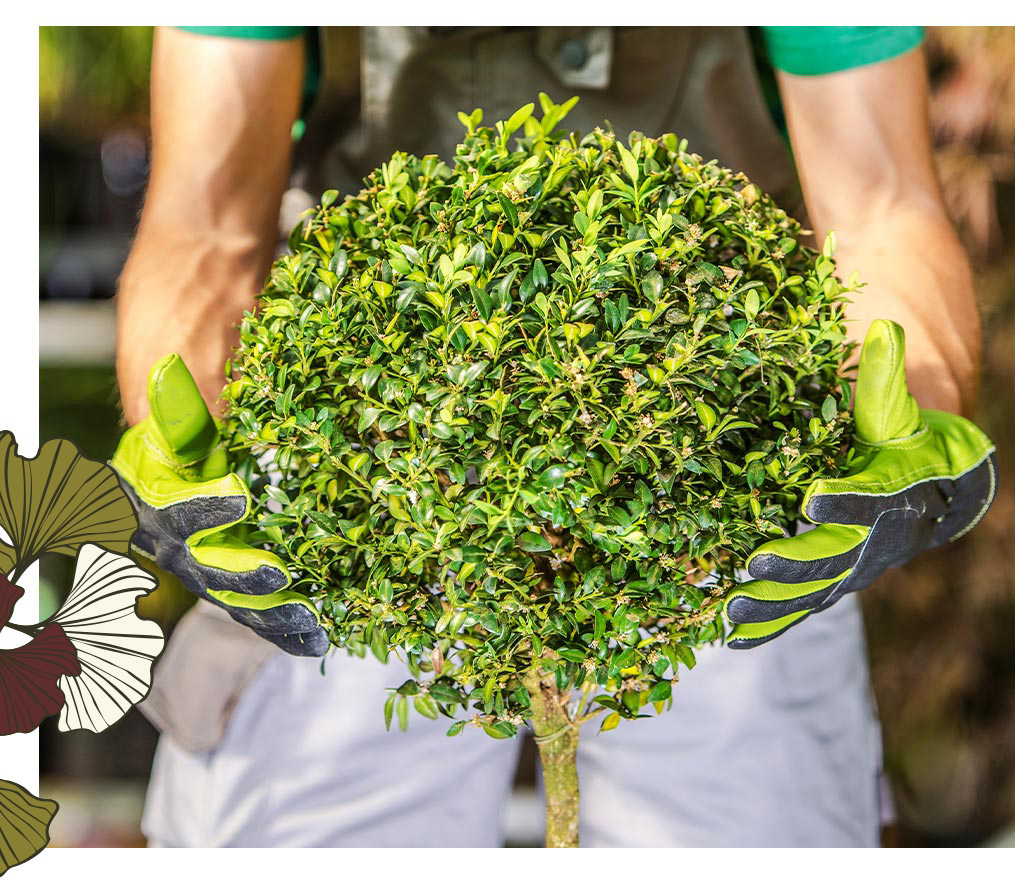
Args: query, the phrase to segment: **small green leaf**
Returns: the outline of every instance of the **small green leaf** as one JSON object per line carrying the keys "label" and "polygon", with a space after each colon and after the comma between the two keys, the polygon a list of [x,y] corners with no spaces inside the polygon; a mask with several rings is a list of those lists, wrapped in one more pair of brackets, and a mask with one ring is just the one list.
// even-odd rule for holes
{"label": "small green leaf", "polygon": [[508,120],[504,125],[504,131],[505,139],[516,132],[526,121],[532,114],[535,104],[530,102],[517,110]]}
{"label": "small green leaf", "polygon": [[704,427],[705,431],[710,432],[716,421],[716,414],[713,408],[703,402],[699,401],[695,403],[695,409],[699,419]]}
{"label": "small green leaf", "polygon": [[653,270],[644,277],[641,284],[642,290],[652,301],[657,301],[660,297],[662,293],[664,285],[663,278],[657,271]]}
{"label": "small green leaf", "polygon": [[475,243],[468,255],[467,262],[471,265],[481,269],[485,266],[487,257],[485,243],[481,240]]}
{"label": "small green leaf", "polygon": [[748,486],[753,489],[758,489],[763,485],[766,474],[766,471],[761,461],[756,460],[747,465],[746,472],[746,477]]}
{"label": "small green leaf", "polygon": [[567,469],[560,465],[552,465],[545,469],[541,474],[539,478],[539,483],[544,487],[551,489],[556,489],[562,487],[566,481]]}
{"label": "small green leaf", "polygon": [[622,164],[627,175],[633,184],[637,184],[639,173],[637,161],[631,152],[622,144],[618,142],[617,146],[620,153]]}
{"label": "small green leaf", "polygon": [[357,426],[357,432],[362,433],[371,427],[380,415],[382,411],[376,408],[368,407],[364,409]]}
{"label": "small green leaf", "polygon": [[760,300],[756,290],[750,290],[745,297],[744,306],[745,317],[751,322],[757,316],[760,306]]}
{"label": "small green leaf", "polygon": [[547,271],[542,261],[537,258],[534,263],[532,271],[532,277],[534,285],[538,289],[542,289],[546,287],[549,279]]}
{"label": "small green leaf", "polygon": [[663,680],[656,683],[651,690],[649,694],[649,702],[653,703],[666,700],[671,696],[672,688],[671,684],[669,680]]}
{"label": "small green leaf", "polygon": [[834,254],[837,248],[837,241],[835,231],[830,230],[827,234],[823,244],[822,255],[827,258],[831,258]]}
{"label": "small green leaf", "polygon": [[826,422],[830,422],[835,418],[837,411],[837,403],[835,398],[830,395],[824,399],[821,408],[822,419]]}
{"label": "small green leaf", "polygon": [[613,712],[606,715],[600,728],[600,732],[607,731],[614,729],[619,725],[621,718],[618,712]]}
{"label": "small green leaf", "polygon": [[525,532],[518,537],[518,546],[524,551],[528,553],[539,553],[549,551],[553,548],[550,543],[541,533]]}
{"label": "small green leaf", "polygon": [[418,694],[413,699],[413,703],[416,710],[422,715],[429,719],[436,720],[438,716],[438,711],[436,703],[433,698],[426,694]]}
{"label": "small green leaf", "polygon": [[675,651],[678,658],[684,665],[691,669],[696,665],[696,659],[692,650],[689,646],[682,644],[675,645]]}
{"label": "small green leaf", "polygon": [[518,225],[518,213],[517,209],[511,201],[502,194],[498,194],[498,201],[502,208],[505,216],[513,228],[517,229]]}
{"label": "small green leaf", "polygon": [[710,285],[721,285],[726,278],[718,266],[706,261],[701,261],[694,264],[693,268],[687,272],[685,280],[688,285],[699,285],[703,283]]}
{"label": "small green leaf", "polygon": [[489,321],[492,314],[492,303],[489,295],[481,288],[477,286],[472,288],[472,294],[474,303],[481,318],[485,321]]}
{"label": "small green leaf", "polygon": [[484,732],[494,739],[507,739],[513,736],[514,732],[513,728],[509,733],[504,727],[505,723],[498,722],[492,725],[485,722],[481,724]]}

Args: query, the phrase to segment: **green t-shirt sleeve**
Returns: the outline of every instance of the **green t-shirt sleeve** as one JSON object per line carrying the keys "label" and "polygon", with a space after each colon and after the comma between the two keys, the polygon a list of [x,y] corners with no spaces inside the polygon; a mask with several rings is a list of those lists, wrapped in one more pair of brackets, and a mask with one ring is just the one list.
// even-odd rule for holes
{"label": "green t-shirt sleeve", "polygon": [[811,76],[838,72],[890,59],[919,46],[923,38],[923,27],[855,26],[816,26],[810,27],[770,26],[761,28],[764,44],[772,64],[777,70],[796,75]]}
{"label": "green t-shirt sleeve", "polygon": [[306,27],[298,26],[254,26],[218,27],[213,26],[209,27],[179,27],[180,30],[202,35],[248,39],[273,40],[284,40],[303,35]]}
{"label": "green t-shirt sleeve", "polygon": [[[281,41],[301,37],[305,39],[307,48],[304,78],[301,116],[305,116],[316,97],[320,79],[320,61],[315,29],[307,26],[251,26],[213,27],[178,27],[177,29],[198,35],[252,40],[273,41]],[[298,140],[302,133],[302,118],[294,126],[294,137]]]}

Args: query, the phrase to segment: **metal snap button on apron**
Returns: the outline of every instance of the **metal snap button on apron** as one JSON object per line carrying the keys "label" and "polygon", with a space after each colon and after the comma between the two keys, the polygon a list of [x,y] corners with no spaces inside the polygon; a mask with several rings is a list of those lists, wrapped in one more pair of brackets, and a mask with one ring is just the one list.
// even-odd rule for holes
{"label": "metal snap button on apron", "polygon": [[[692,150],[741,171],[785,205],[797,206],[799,197],[787,148],[773,123],[760,88],[747,30],[739,27],[464,27],[442,37],[414,27],[322,28],[323,80],[336,85],[321,99],[299,147],[299,171],[294,180],[311,194],[330,188],[356,193],[365,175],[397,149],[452,158],[462,131],[455,112],[481,106],[489,119],[503,119],[544,90],[557,102],[579,94],[581,101],[568,118],[566,125],[584,133],[607,120],[619,131],[673,132],[688,140]],[[588,57],[580,68],[566,67],[560,53],[571,40],[584,47]],[[564,54],[574,64],[579,53],[569,46]]]}
{"label": "metal snap button on apron", "polygon": [[573,70],[578,70],[585,66],[588,60],[589,54],[588,46],[582,41],[577,39],[568,39],[561,44],[558,50],[558,56],[563,66]]}
{"label": "metal snap button on apron", "polygon": [[613,27],[541,27],[536,30],[536,54],[554,74],[562,85],[569,89],[583,89],[604,90],[609,86],[613,54]]}

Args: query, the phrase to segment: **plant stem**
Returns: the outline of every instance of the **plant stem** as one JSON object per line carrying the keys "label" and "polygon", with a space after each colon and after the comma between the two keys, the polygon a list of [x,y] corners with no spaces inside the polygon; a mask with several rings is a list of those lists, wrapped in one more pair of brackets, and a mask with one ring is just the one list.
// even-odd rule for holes
{"label": "plant stem", "polygon": [[568,714],[568,693],[557,690],[553,675],[543,677],[537,669],[532,669],[523,679],[533,710],[532,726],[535,734],[542,768],[546,798],[546,847],[578,847],[579,787],[576,762],[579,730]]}

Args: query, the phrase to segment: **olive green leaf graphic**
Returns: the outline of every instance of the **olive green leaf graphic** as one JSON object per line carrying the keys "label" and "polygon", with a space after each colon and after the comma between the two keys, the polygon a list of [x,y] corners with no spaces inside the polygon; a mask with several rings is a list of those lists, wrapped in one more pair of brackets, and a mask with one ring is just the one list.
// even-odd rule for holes
{"label": "olive green leaf graphic", "polygon": [[0,780],[0,876],[10,868],[25,862],[38,854],[50,843],[49,827],[60,806],[54,801],[35,797],[19,785],[10,781]]}
{"label": "olive green leaf graphic", "polygon": [[14,581],[37,559],[49,551],[74,556],[81,545],[89,541],[113,552],[129,553],[129,539],[138,526],[132,506],[120,487],[114,471],[107,465],[84,458],[69,440],[55,439],[44,444],[35,458],[27,459],[18,455],[14,435],[6,431],[0,434],[0,525],[11,543],[0,541],[0,570]]}
{"label": "olive green leaf graphic", "polygon": [[[101,731],[118,720],[150,691],[153,665],[165,645],[159,624],[136,615],[137,598],[156,589],[158,582],[129,556],[129,542],[137,527],[136,512],[110,466],[84,458],[70,441],[59,439],[47,442],[32,460],[19,456],[13,434],[0,431],[0,524],[5,534],[0,541],[0,630],[8,627],[30,637],[30,641],[15,648],[0,650],[0,735],[33,731],[45,717],[60,712],[59,729]],[[33,562],[49,552],[76,556],[74,581],[68,597],[54,615],[33,625],[11,622],[13,609],[25,591],[16,581]]]}

